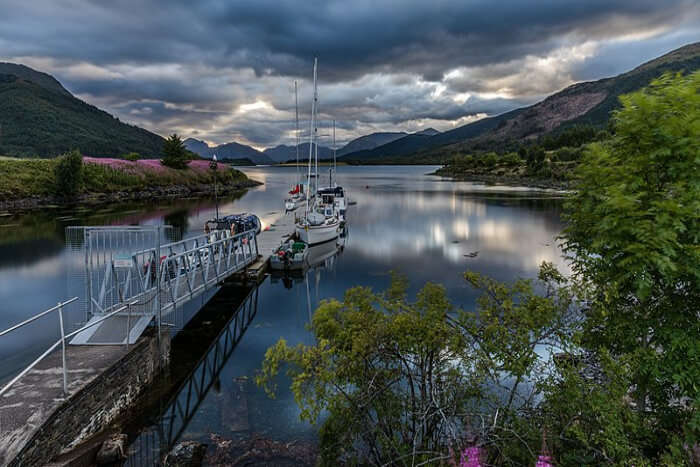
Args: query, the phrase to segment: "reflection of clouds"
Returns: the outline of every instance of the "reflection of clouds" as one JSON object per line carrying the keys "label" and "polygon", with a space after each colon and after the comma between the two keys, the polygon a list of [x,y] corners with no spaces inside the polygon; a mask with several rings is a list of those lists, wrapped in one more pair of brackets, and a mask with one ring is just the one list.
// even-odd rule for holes
{"label": "reflection of clouds", "polygon": [[470,229],[469,228],[469,224],[466,220],[462,219],[455,219],[452,226],[452,230],[455,236],[461,239],[465,240],[469,238]]}
{"label": "reflection of clouds", "polygon": [[531,270],[535,270],[543,260],[563,266],[561,253],[553,240],[559,233],[558,224],[550,218],[552,212],[532,209],[522,200],[514,205],[503,205],[500,200],[467,198],[457,193],[444,191],[431,193],[387,191],[378,192],[362,191],[355,196],[358,201],[358,206],[349,213],[353,239],[352,248],[368,256],[382,258],[391,261],[409,252],[414,255],[441,253],[442,257],[453,263],[464,263],[466,254],[479,250],[478,261],[486,261],[496,266]]}

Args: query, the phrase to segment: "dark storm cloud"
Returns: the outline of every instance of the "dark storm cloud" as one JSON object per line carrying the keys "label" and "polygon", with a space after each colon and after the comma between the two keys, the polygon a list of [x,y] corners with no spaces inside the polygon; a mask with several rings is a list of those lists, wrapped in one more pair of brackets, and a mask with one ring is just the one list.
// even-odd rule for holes
{"label": "dark storm cloud", "polygon": [[[410,129],[425,122],[447,127],[471,115],[494,114],[530,103],[577,80],[599,78],[613,71],[618,73],[679,45],[700,39],[700,10],[696,0],[633,0],[612,2],[608,0],[538,1],[522,0],[486,1],[313,1],[210,0],[202,1],[0,0],[0,59],[23,62],[56,75],[72,92],[126,119],[162,133],[178,130],[221,142],[236,138],[261,146],[289,140],[289,125],[293,118],[292,79],[298,79],[302,87],[301,104],[307,108],[312,57],[320,57],[321,109],[325,117],[344,121],[343,136],[350,138],[354,131]],[[241,104],[267,103],[250,111],[239,112]]]}

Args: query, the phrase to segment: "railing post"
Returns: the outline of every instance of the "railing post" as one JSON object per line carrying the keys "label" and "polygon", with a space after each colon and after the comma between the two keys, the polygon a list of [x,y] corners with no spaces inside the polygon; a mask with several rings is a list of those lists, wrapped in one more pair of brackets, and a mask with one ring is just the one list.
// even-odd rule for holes
{"label": "railing post", "polygon": [[127,303],[127,319],[126,340],[126,347],[127,353],[129,348],[130,329],[131,309],[131,303]]}
{"label": "railing post", "polygon": [[59,308],[58,309],[60,325],[61,334],[62,354],[63,380],[63,390],[64,396],[68,396],[67,383],[67,375],[66,356],[65,335],[63,315],[63,305],[60,301],[58,304]]}
{"label": "railing post", "polygon": [[156,290],[155,303],[157,310],[157,338],[159,362],[158,368],[161,369],[162,356],[160,355],[161,349],[161,324],[162,318],[161,309],[162,307],[160,293],[161,295],[161,270],[160,265],[161,251],[161,244],[160,240],[161,230],[161,226],[159,225],[156,230],[156,253],[157,257],[156,260]]}

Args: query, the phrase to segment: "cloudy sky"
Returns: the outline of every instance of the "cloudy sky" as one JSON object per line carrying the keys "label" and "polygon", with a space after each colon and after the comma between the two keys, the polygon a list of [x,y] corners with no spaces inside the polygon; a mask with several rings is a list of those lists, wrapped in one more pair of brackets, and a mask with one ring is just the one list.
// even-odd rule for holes
{"label": "cloudy sky", "polygon": [[0,0],[0,61],[22,63],[55,76],[71,92],[127,121],[164,135],[175,132],[217,144],[234,140],[262,148],[293,141],[294,115],[294,80],[298,80],[301,119],[309,119],[313,56],[319,57],[319,84],[321,120],[337,119],[339,143],[372,131],[415,131],[431,126],[441,131],[533,102],[572,83],[614,75],[682,45],[700,40],[700,3],[696,0],[547,0],[443,0],[421,1],[344,0],[338,1],[186,0]]}

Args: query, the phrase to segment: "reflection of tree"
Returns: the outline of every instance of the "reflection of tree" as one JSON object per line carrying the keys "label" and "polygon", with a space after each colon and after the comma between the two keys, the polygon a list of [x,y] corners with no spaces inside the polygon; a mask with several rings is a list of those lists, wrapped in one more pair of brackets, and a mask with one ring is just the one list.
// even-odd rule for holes
{"label": "reflection of tree", "polygon": [[164,216],[164,224],[172,226],[172,229],[165,229],[164,232],[165,237],[170,241],[176,241],[180,239],[183,233],[187,231],[189,223],[189,211],[186,209],[179,209],[169,213]]}

